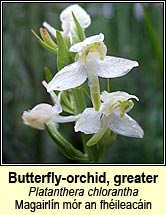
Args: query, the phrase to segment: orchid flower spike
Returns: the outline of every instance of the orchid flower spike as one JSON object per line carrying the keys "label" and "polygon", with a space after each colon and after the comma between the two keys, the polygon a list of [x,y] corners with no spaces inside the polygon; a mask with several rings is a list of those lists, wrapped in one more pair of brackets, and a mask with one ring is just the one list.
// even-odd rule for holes
{"label": "orchid flower spike", "polygon": [[[61,32],[64,37],[69,37],[71,41],[71,45],[73,42],[73,36],[75,33],[75,25],[72,14],[72,11],[80,24],[80,26],[84,29],[88,27],[91,23],[91,21],[90,17],[85,10],[78,5],[79,4],[73,4],[75,5],[71,5],[62,11],[60,15],[60,19],[62,23],[62,29],[63,31]],[[43,22],[43,26],[55,37],[56,37],[56,29],[55,29],[50,25],[46,22]]]}
{"label": "orchid flower spike", "polygon": [[118,57],[106,56],[107,49],[104,43],[104,36],[101,32],[99,35],[92,36],[79,43],[77,43],[70,47],[70,51],[77,53],[78,57],[77,61],[65,67],[56,74],[53,78],[48,84],[47,89],[48,92],[55,90],[61,91],[65,90],[79,86],[86,81],[87,77],[88,78],[91,96],[93,105],[96,111],[98,111],[100,107],[100,89],[99,85],[98,76],[104,78],[113,78],[120,77],[127,74],[132,68],[138,66],[138,62]]}
{"label": "orchid flower spike", "polygon": [[144,132],[143,130],[138,123],[127,114],[133,107],[134,105],[133,101],[130,99],[136,99],[137,101],[139,100],[136,96],[128,94],[128,93],[120,91],[116,92],[108,93],[107,92],[103,92],[101,96],[102,104],[99,112],[96,111],[92,108],[86,108],[77,121],[75,126],[75,130],[76,132],[80,131],[86,134],[94,134],[87,144],[90,146],[95,144],[101,139],[105,132],[108,128],[115,132],[116,133],[125,136],[132,137],[143,138]]}

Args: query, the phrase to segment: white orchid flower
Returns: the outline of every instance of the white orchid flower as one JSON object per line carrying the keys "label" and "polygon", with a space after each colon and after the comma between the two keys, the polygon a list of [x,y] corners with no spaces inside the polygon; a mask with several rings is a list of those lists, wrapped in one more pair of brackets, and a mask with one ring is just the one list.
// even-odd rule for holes
{"label": "white orchid flower", "polygon": [[[48,104],[44,103],[43,103],[35,106],[32,110],[24,111],[22,115],[22,117],[24,124],[28,125],[32,127],[40,130],[44,130],[45,128],[44,124],[51,121],[57,116],[59,111],[57,110],[57,106],[52,106]],[[55,126],[57,126],[56,123]]]}
{"label": "white orchid flower", "polygon": [[[91,21],[90,17],[85,10],[78,5],[76,4],[72,5],[71,5],[62,11],[60,15],[60,19],[62,23],[62,28],[63,32],[61,32],[64,37],[69,37],[72,44],[73,37],[74,32],[75,34],[75,25],[72,14],[72,11],[80,24],[80,26],[84,29],[88,27],[91,23]],[[43,22],[43,26],[55,37],[56,37],[56,29],[55,29],[50,25],[46,22]]]}
{"label": "white orchid flower", "polygon": [[48,123],[53,123],[56,128],[58,127],[58,123],[61,123],[72,122],[79,118],[77,117],[79,116],[62,116],[58,115],[62,112],[61,106],[60,108],[58,104],[55,104],[54,106],[44,103],[43,103],[35,106],[32,110],[24,111],[22,115],[23,123],[32,127],[40,130],[44,130],[45,128],[45,124]]}
{"label": "white orchid flower", "polygon": [[92,36],[84,40],[84,41],[71,46],[70,51],[78,53],[78,60],[70,65],[66,66],[56,74],[52,80],[48,83],[47,90],[49,92],[53,90],[63,91],[72,88],[79,86],[86,81],[87,77],[88,78],[92,102],[94,106],[95,110],[99,111],[100,105],[100,89],[99,84],[98,77],[109,78],[114,78],[122,76],[126,74],[134,67],[138,66],[138,62],[122,58],[116,57],[106,56],[107,49],[103,41],[105,36],[101,33],[98,35]]}
{"label": "white orchid flower", "polygon": [[[64,116],[58,115],[62,112],[62,108],[59,101],[57,96],[56,95],[52,90],[50,93],[52,99],[54,103],[54,106],[51,105],[46,103],[39,104],[35,106],[32,110],[24,111],[22,115],[23,123],[32,127],[40,130],[44,130],[45,128],[45,124],[48,123],[53,123],[56,128],[58,127],[58,123],[72,122],[78,119],[78,115],[76,116]],[[47,87],[47,84],[44,80],[42,83],[45,88]]]}
{"label": "white orchid flower", "polygon": [[82,113],[77,121],[75,126],[75,130],[76,132],[80,131],[86,134],[94,134],[90,140],[88,141],[88,145],[92,145],[98,142],[102,137],[107,129],[109,128],[116,133],[121,135],[130,137],[143,138],[144,133],[143,130],[138,123],[127,114],[132,108],[134,104],[132,100],[129,100],[133,98],[137,100],[139,100],[136,96],[132,95],[127,94],[129,93],[118,91],[118,92],[114,92],[110,93],[105,92],[101,95],[101,99],[103,102],[101,105],[100,111],[96,112],[93,108],[89,108],[85,109],[83,113]]}

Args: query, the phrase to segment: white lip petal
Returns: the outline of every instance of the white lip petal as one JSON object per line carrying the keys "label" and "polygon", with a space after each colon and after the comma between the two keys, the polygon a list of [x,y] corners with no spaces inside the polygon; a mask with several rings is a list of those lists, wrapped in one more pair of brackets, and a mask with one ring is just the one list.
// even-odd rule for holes
{"label": "white lip petal", "polygon": [[126,114],[125,113],[124,117],[120,117],[120,113],[117,111],[115,111],[111,114],[110,119],[109,128],[116,133],[121,135],[130,137],[143,138],[144,134],[144,132],[143,130],[137,122],[128,115]]}
{"label": "white lip petal", "polygon": [[76,132],[80,131],[86,134],[92,134],[97,133],[100,129],[101,128],[100,117],[101,114],[98,112],[97,112],[92,108],[86,108],[83,113],[82,113],[77,121],[75,126],[75,130]]}
{"label": "white lip petal", "polygon": [[84,83],[87,77],[85,72],[83,68],[78,61],[74,63],[64,67],[62,70],[60,70],[48,84],[47,87],[47,91],[49,92],[53,90],[56,90],[61,91],[69,89],[74,88],[81,85],[83,83]]}
{"label": "white lip petal", "polygon": [[120,77],[125,75],[133,68],[138,66],[139,65],[137,61],[134,61],[122,58],[109,56],[106,56],[103,61],[100,61],[100,70],[98,70],[98,74],[100,77],[107,78],[113,78]]}

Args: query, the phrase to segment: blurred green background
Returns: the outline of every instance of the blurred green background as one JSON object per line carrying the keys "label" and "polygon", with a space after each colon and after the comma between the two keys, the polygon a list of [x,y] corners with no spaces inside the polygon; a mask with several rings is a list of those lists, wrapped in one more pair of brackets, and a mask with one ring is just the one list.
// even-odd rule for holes
{"label": "blurred green background", "polygon": [[[110,83],[111,91],[122,90],[136,95],[140,98],[140,102],[135,102],[135,106],[129,114],[140,123],[144,130],[145,134],[144,139],[129,138],[119,135],[113,146],[107,149],[103,163],[118,164],[122,163],[127,164],[131,163],[140,164],[163,163],[163,57],[163,3],[150,3],[144,4],[145,11],[139,3],[79,3],[91,16],[92,22],[91,26],[86,31],[86,35],[89,36],[102,32],[105,36],[105,40],[108,50],[107,54],[132,59],[138,61],[140,65],[125,76],[117,79],[111,79]],[[45,20],[57,29],[61,30],[61,24],[59,18],[60,12],[72,3],[7,3],[3,2],[3,14],[3,163],[10,164],[17,163],[78,163],[66,159],[61,154],[54,143],[50,138],[46,131],[39,131],[24,125],[21,118],[21,112],[30,109],[38,103],[51,102],[49,97],[41,83],[44,78],[44,74],[43,70],[45,66],[49,67],[52,72],[56,73],[56,60],[55,56],[43,49],[38,43],[31,31],[33,28],[37,33]],[[74,144],[79,148],[80,135],[73,132],[70,125],[63,125],[60,128],[67,139],[73,140]],[[101,80],[102,90],[104,90],[105,80]]]}

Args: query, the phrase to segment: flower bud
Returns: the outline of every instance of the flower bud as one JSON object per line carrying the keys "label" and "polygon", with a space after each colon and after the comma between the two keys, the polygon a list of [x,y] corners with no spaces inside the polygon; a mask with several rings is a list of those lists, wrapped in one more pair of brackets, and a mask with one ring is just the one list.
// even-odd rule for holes
{"label": "flower bud", "polygon": [[44,124],[52,120],[53,117],[56,111],[55,108],[55,106],[52,106],[48,104],[46,104],[42,103],[44,104],[39,104],[35,106],[32,110],[24,111],[22,115],[22,117],[24,124],[28,125],[32,127],[40,130],[44,130],[45,129],[45,125]]}

